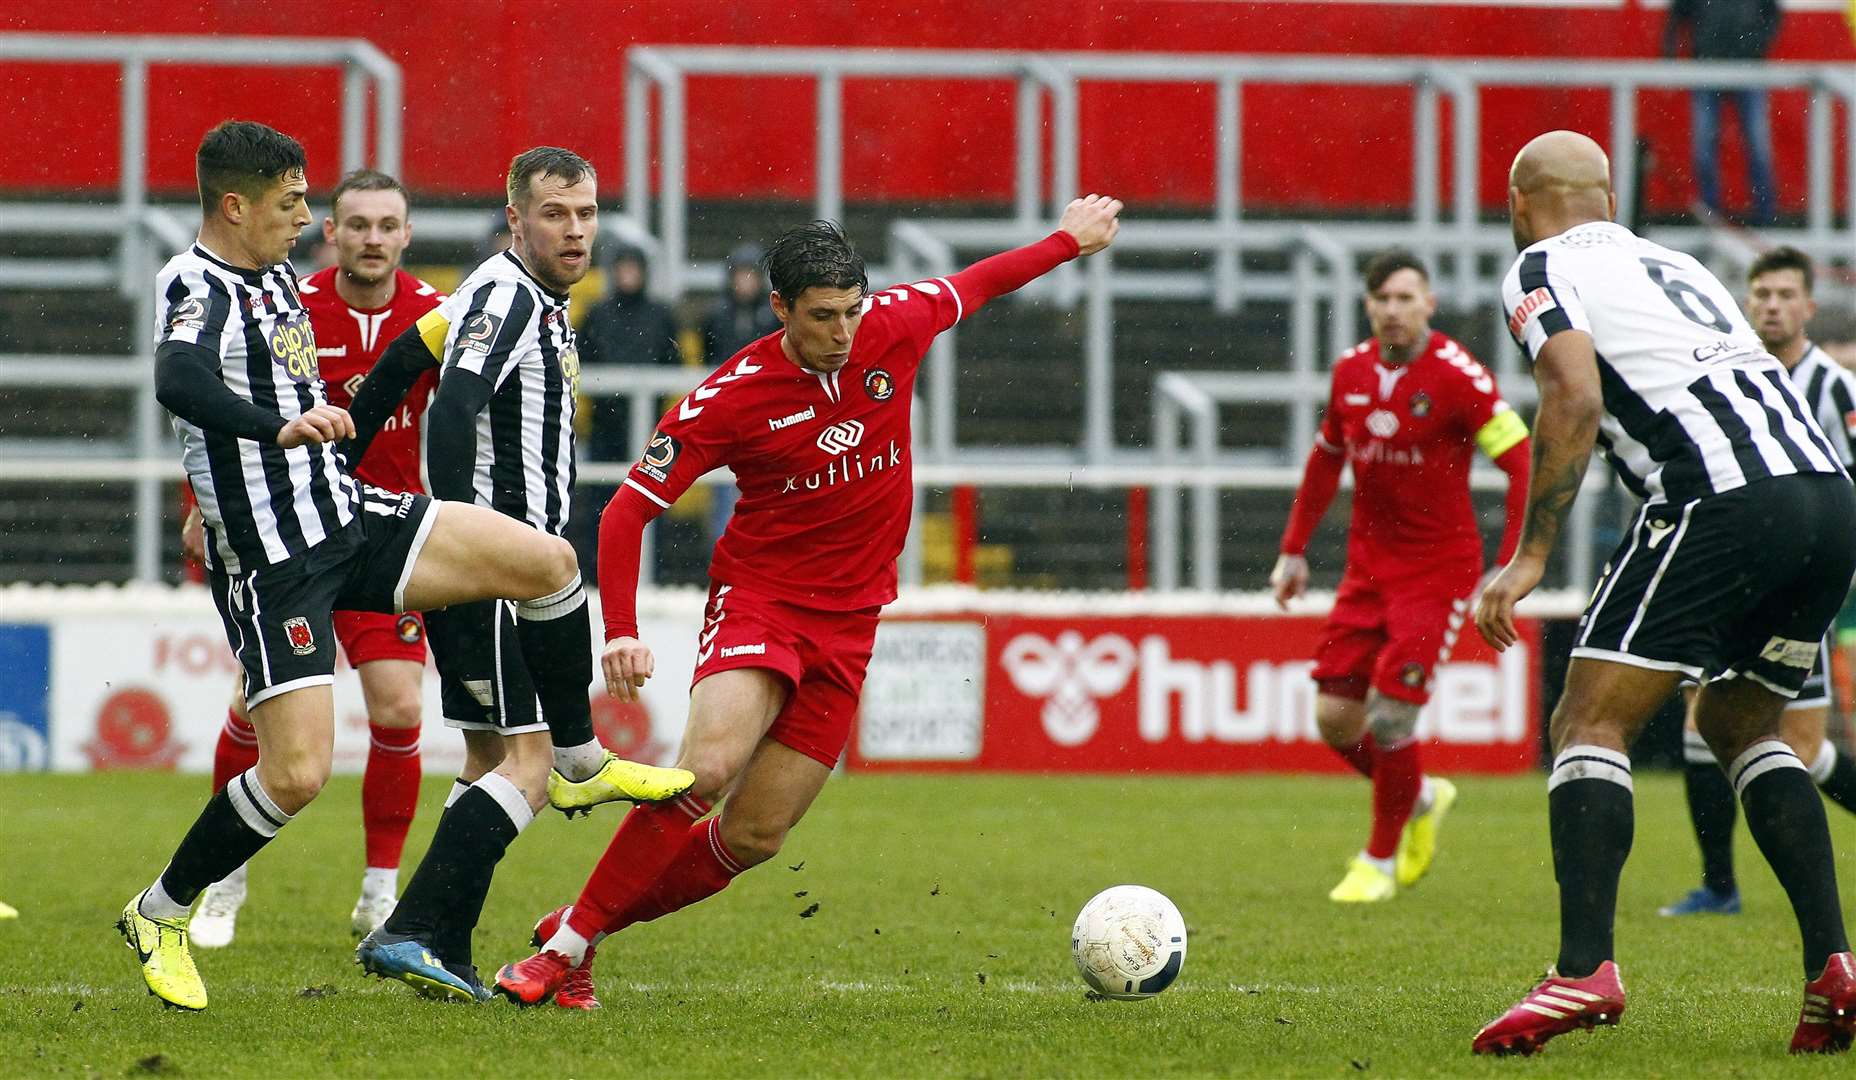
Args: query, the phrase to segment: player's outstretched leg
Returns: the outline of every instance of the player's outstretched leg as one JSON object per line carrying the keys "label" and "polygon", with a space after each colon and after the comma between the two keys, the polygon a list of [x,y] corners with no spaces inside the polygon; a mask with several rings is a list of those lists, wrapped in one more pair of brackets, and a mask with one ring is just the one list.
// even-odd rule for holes
{"label": "player's outstretched leg", "polygon": [[[592,641],[583,585],[571,544],[496,511],[467,504],[446,502],[435,505],[432,527],[401,595],[405,608],[429,611],[478,600],[504,598],[517,602],[517,634],[523,658],[541,701],[556,753],[554,761],[565,769],[567,779],[597,777],[610,789],[605,800],[662,801],[687,792],[694,778],[686,771],[626,763],[615,766],[593,737],[587,691],[592,681]],[[598,797],[594,792],[581,794],[584,801]]]}
{"label": "player's outstretched leg", "polygon": [[1733,835],[1738,816],[1738,803],[1730,783],[1701,735],[1691,726],[1684,731],[1684,784],[1690,820],[1702,858],[1702,883],[1680,899],[1659,909],[1662,916],[1683,916],[1701,914],[1739,915],[1741,907],[1734,870]]}

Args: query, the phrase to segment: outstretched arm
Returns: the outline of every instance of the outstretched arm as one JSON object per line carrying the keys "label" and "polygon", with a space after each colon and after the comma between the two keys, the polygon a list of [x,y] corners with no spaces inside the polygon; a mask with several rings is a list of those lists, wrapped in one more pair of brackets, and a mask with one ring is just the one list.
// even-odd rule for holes
{"label": "outstretched arm", "polygon": [[1584,331],[1570,330],[1551,335],[1535,355],[1534,372],[1540,395],[1532,448],[1532,468],[1521,538],[1514,556],[1485,591],[1476,613],[1478,629],[1491,645],[1502,651],[1517,639],[1513,618],[1513,607],[1538,585],[1583,480],[1604,408],[1592,336]]}
{"label": "outstretched arm", "polygon": [[1010,293],[1075,257],[1090,255],[1108,246],[1118,231],[1121,201],[1106,196],[1092,195],[1072,201],[1064,212],[1057,230],[1041,241],[986,258],[953,275],[948,281],[953,285],[966,314],[972,312],[992,298]]}
{"label": "outstretched arm", "polygon": [[[421,328],[427,321],[423,318],[420,325],[410,327],[391,342],[364,379],[360,389],[351,402],[350,412],[356,428],[355,437],[346,449],[351,463],[358,465],[372,439],[401,403],[422,373],[438,366],[439,357]],[[438,340],[440,349],[444,338],[440,329]]]}

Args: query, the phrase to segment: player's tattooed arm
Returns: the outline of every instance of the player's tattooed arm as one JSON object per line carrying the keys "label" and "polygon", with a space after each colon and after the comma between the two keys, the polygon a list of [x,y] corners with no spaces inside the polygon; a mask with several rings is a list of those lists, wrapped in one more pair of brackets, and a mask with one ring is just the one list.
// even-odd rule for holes
{"label": "player's tattooed arm", "polygon": [[1592,338],[1582,331],[1566,331],[1549,338],[1535,358],[1534,374],[1539,388],[1539,409],[1536,416],[1529,493],[1518,554],[1544,562],[1556,545],[1565,520],[1577,496],[1590,459],[1604,407]]}
{"label": "player's tattooed arm", "polygon": [[1563,331],[1549,338],[1535,358],[1534,372],[1541,396],[1535,423],[1531,475],[1521,539],[1513,557],[1485,587],[1476,606],[1476,625],[1483,638],[1500,652],[1520,640],[1514,616],[1517,604],[1538,586],[1585,473],[1604,409],[1592,337],[1581,331]]}

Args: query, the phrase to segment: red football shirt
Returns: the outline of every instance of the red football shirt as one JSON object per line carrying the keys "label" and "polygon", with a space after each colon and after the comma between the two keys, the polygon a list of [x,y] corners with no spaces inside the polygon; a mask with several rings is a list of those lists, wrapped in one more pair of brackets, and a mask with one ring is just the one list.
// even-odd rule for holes
{"label": "red football shirt", "polygon": [[723,465],[733,470],[742,495],[714,552],[710,578],[814,609],[845,611],[881,606],[897,597],[896,559],[903,547],[912,508],[910,410],[916,374],[932,339],[993,297],[1011,291],[1078,254],[1077,243],[1060,231],[1035,244],[992,257],[954,275],[891,288],[868,296],[847,364],[834,374],[815,374],[786,357],[781,331],[755,341],[725,363],[667,414],[602,519],[600,573],[608,637],[635,635],[636,542],[645,520],[671,505],[700,475]]}
{"label": "red football shirt", "polygon": [[1330,400],[1316,440],[1323,450],[1345,456],[1356,477],[1347,558],[1347,575],[1364,574],[1378,580],[1446,575],[1475,580],[1483,566],[1483,544],[1468,490],[1469,469],[1480,438],[1496,458],[1526,435],[1517,418],[1491,428],[1489,422],[1510,409],[1500,396],[1493,377],[1460,344],[1435,331],[1423,352],[1405,365],[1391,368],[1382,362],[1376,338],[1344,352],[1333,368]]}
{"label": "red football shirt", "polygon": [[[387,345],[445,298],[436,288],[402,270],[396,270],[396,288],[391,302],[375,311],[353,308],[340,298],[335,283],[336,267],[328,267],[303,280],[300,291],[311,320],[321,373],[330,404],[347,409],[362,381]],[[422,374],[395,414],[387,419],[354,472],[360,479],[387,490],[422,492],[420,418],[438,383],[437,369]]]}

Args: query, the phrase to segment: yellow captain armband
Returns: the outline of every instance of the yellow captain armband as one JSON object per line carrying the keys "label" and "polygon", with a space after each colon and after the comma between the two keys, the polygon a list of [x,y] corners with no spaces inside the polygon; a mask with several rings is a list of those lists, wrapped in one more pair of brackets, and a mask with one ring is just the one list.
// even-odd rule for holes
{"label": "yellow captain armband", "polygon": [[415,325],[421,338],[432,355],[442,361],[444,347],[450,324],[448,319],[442,314],[440,309],[434,309],[421,316]]}
{"label": "yellow captain armband", "polygon": [[1504,403],[1495,414],[1475,435],[1477,445],[1491,460],[1496,459],[1528,437],[1528,429],[1518,413]]}

